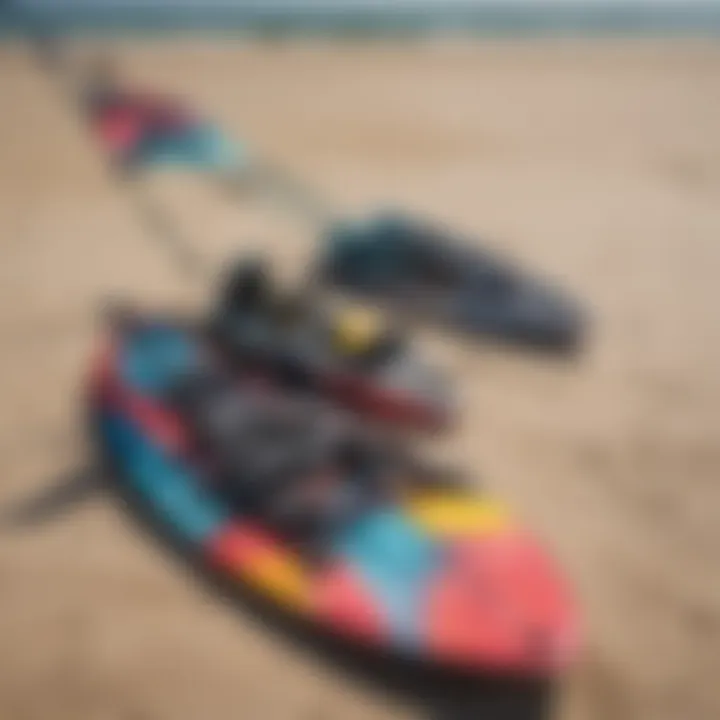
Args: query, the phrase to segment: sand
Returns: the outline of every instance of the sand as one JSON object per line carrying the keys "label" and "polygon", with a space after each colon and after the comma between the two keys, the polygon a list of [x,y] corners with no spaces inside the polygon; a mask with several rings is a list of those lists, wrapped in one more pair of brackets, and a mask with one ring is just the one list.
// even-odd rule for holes
{"label": "sand", "polygon": [[[683,42],[373,43],[247,43],[144,40],[113,45],[123,71],[144,83],[188,96],[257,149],[308,177],[340,204],[358,210],[389,202],[447,222],[487,241],[567,286],[587,303],[594,319],[586,355],[569,365],[427,333],[419,341],[454,374],[462,390],[465,417],[450,447],[552,548],[576,588],[587,644],[578,668],[566,681],[558,713],[563,720],[711,720],[720,716],[720,584],[716,571],[720,550],[720,324],[717,317],[720,267],[720,49],[716,44]],[[412,714],[266,631],[252,619],[217,602],[134,528],[112,499],[97,495],[44,518],[3,527],[0,536],[0,717],[4,720],[198,720],[218,717],[369,720]],[[85,463],[79,396],[103,297],[124,295],[149,304],[202,303],[207,289],[180,276],[160,245],[149,240],[127,196],[114,184],[85,129],[21,44],[0,46],[0,399],[0,505],[4,515],[44,492]],[[197,240],[212,266],[233,249],[267,247],[291,273],[309,252],[308,233],[249,204],[233,207],[191,178],[161,178],[151,188]]]}

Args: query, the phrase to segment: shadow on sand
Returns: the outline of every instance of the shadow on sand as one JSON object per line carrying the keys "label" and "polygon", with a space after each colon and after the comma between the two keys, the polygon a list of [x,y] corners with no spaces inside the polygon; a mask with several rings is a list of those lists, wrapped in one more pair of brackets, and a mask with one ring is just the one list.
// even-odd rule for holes
{"label": "shadow on sand", "polygon": [[0,515],[0,530],[26,530],[61,518],[79,504],[101,492],[106,492],[118,498],[132,526],[151,537],[173,563],[180,564],[193,580],[238,611],[251,616],[270,632],[297,647],[303,652],[310,653],[356,682],[367,685],[406,705],[420,717],[436,720],[540,720],[549,716],[552,697],[552,684],[546,680],[497,677],[463,676],[353,646],[286,614],[226,575],[212,569],[196,549],[178,536],[150,510],[113,469],[99,463],[63,476],[44,491]]}
{"label": "shadow on sand", "polygon": [[98,470],[89,466],[69,471],[33,495],[0,512],[0,532],[29,529],[53,521],[58,520],[74,510],[81,504],[101,491],[102,485]]}

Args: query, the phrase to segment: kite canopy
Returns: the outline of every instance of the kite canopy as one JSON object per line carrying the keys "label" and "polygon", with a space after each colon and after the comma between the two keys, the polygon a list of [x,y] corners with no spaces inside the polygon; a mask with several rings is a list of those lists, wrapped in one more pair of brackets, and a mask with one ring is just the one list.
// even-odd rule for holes
{"label": "kite canopy", "polygon": [[[232,390],[222,390],[221,416],[211,412],[210,418],[239,418],[238,434],[232,425],[232,464],[227,466],[225,454],[207,449],[218,445],[198,444],[195,426],[172,402],[182,381],[196,377],[204,362],[203,345],[186,330],[156,322],[130,328],[115,338],[95,369],[91,391],[95,436],[118,479],[136,494],[150,513],[194,547],[207,564],[250,587],[270,603],[331,634],[368,647],[436,665],[472,671],[492,670],[524,675],[553,675],[573,660],[578,640],[573,605],[552,561],[491,496],[458,486],[429,485],[383,460],[348,473],[344,465],[305,465],[305,449],[327,446],[308,441],[299,446],[302,462],[282,464],[282,483],[275,464],[257,463],[257,445],[240,441],[248,427],[264,427],[257,412],[226,414],[231,399],[245,410],[255,407],[247,398],[273,397],[271,405],[292,400],[268,386],[232,380]],[[250,495],[224,492],[212,468],[229,468],[236,479],[270,468],[274,493],[306,482],[320,483],[328,494],[341,488],[354,509],[324,535],[320,563],[305,555],[297,542],[288,542],[280,515],[258,513],[248,504]],[[299,416],[302,438],[317,425],[318,417],[308,413]],[[292,445],[285,442],[278,446],[279,457]]]}
{"label": "kite canopy", "polygon": [[88,104],[91,123],[108,153],[122,164],[137,167],[185,166],[190,169],[223,170],[237,168],[243,164],[245,152],[238,144],[230,140],[215,124],[195,116],[171,99],[128,94],[118,91],[92,95]]}

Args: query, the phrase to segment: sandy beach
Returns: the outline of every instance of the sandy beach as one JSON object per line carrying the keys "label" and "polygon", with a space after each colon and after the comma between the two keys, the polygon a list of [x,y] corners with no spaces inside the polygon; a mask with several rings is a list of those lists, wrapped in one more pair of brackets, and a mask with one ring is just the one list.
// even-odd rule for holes
{"label": "sandy beach", "polygon": [[[712,720],[720,716],[720,578],[720,321],[720,45],[707,41],[359,42],[261,42],[116,40],[111,47],[125,76],[186,97],[254,149],[297,172],[351,212],[391,204],[447,222],[564,284],[588,306],[594,322],[587,352],[575,362],[562,363],[425,332],[418,341],[454,375],[464,402],[463,421],[448,446],[552,548],[576,590],[587,639],[581,662],[564,684],[557,712],[561,720]],[[412,716],[411,711],[295,648],[214,599],[136,530],[112,499],[97,493],[61,513],[0,528],[0,719],[10,720],[199,720],[234,716],[246,720],[377,720]],[[161,245],[151,240],[75,112],[21,42],[0,44],[0,513],[9,513],[83,467],[87,456],[81,423],[80,393],[103,299],[123,295],[147,304],[200,306],[209,288],[179,275]],[[173,212],[213,269],[232,251],[267,249],[290,275],[313,250],[309,230],[257,203],[230,203],[193,177],[154,178],[147,192]]]}

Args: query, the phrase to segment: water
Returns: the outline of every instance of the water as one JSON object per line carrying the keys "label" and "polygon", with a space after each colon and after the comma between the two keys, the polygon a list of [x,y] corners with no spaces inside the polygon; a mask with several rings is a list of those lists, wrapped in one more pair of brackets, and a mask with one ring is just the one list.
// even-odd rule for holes
{"label": "water", "polygon": [[38,28],[72,32],[161,32],[204,31],[259,34],[404,35],[444,32],[498,36],[527,36],[561,34],[604,35],[608,34],[639,35],[695,34],[716,35],[720,30],[720,2],[709,0],[704,2],[654,1],[576,3],[568,0],[552,2],[525,0],[509,3],[478,0],[474,2],[451,2],[408,0],[393,3],[353,2],[327,4],[319,0],[310,0],[250,3],[245,0],[227,0],[223,3],[194,0],[147,0],[140,6],[114,2],[92,3],[69,0],[19,0],[14,4],[0,1],[0,33],[26,32]]}

